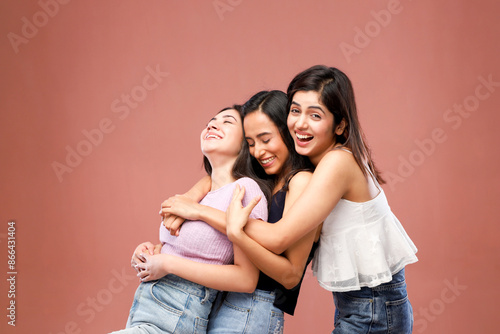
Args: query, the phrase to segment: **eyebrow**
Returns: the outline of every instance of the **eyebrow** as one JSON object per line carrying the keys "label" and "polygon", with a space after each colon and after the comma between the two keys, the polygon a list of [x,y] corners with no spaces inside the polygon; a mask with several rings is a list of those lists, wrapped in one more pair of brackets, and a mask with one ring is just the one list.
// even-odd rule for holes
{"label": "eyebrow", "polygon": [[[266,135],[270,135],[273,133],[269,132],[262,132],[264,133],[260,133],[255,137],[260,138]],[[249,139],[253,140],[253,138],[246,136],[245,139]]]}
{"label": "eyebrow", "polygon": [[266,135],[270,135],[272,133],[270,132],[264,132],[259,134],[258,133],[257,138],[260,138]]}
{"label": "eyebrow", "polygon": [[[309,106],[308,109],[315,109],[319,110],[323,113],[325,114],[325,111],[319,106],[318,106],[312,105],[314,106]],[[295,101],[293,101],[290,103],[298,106],[301,107],[301,105]]]}
{"label": "eyebrow", "polygon": [[237,122],[236,118],[234,116],[230,115],[224,115],[223,118],[230,118],[228,117],[235,119],[233,120]]}
{"label": "eyebrow", "polygon": [[[234,116],[230,115],[223,115],[223,118],[229,118],[229,117],[234,119],[235,122],[237,122],[236,118]],[[212,121],[217,119],[217,116],[216,116],[212,118],[207,122],[207,125]]]}

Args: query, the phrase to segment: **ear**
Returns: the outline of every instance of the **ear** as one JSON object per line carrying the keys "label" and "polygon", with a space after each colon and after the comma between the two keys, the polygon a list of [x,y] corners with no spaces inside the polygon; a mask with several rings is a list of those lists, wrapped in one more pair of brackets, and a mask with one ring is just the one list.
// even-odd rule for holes
{"label": "ear", "polygon": [[339,136],[343,134],[346,128],[347,124],[345,120],[346,119],[342,119],[342,120],[337,126],[335,130],[335,134]]}

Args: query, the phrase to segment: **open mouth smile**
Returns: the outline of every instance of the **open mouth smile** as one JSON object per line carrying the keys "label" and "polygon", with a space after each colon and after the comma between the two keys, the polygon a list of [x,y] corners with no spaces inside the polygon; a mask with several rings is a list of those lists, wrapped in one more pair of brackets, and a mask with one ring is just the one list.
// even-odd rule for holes
{"label": "open mouth smile", "polygon": [[272,162],[277,158],[275,157],[269,157],[271,158],[261,159],[260,162],[263,167],[266,167],[272,164]]}
{"label": "open mouth smile", "polygon": [[216,134],[212,133],[209,132],[205,137],[206,140],[215,139],[222,139],[222,137]]}
{"label": "open mouth smile", "polygon": [[295,134],[298,142],[300,144],[305,144],[311,141],[314,137],[314,136],[306,134],[300,134],[296,132]]}

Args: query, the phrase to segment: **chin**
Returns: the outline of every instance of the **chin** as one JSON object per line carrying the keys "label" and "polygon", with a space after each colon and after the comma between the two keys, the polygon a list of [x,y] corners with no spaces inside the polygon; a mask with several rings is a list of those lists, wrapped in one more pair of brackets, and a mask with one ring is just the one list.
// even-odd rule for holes
{"label": "chin", "polygon": [[295,144],[295,149],[298,154],[302,155],[307,156],[310,151],[310,149],[309,148],[296,145]]}
{"label": "chin", "polygon": [[267,173],[265,174],[270,175],[277,175],[277,171],[276,168],[272,168],[264,171]]}

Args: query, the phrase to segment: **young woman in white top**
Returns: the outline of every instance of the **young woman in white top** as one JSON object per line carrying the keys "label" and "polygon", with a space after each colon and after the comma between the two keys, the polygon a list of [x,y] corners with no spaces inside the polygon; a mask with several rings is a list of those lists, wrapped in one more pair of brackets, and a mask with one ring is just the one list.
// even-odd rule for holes
{"label": "young woman in white top", "polygon": [[227,233],[230,240],[244,249],[245,245],[256,241],[270,250],[278,254],[323,222],[320,244],[313,261],[313,271],[322,287],[332,292],[336,306],[334,334],[347,333],[411,333],[413,323],[412,308],[407,296],[404,269],[406,265],[416,262],[416,248],[389,207],[380,184],[384,182],[373,161],[359,124],[352,85],[347,76],[338,69],[319,65],[299,73],[291,82],[287,90],[289,111],[287,123],[298,153],[307,156],[316,167],[309,184],[283,218],[274,224],[253,224],[251,218],[247,225],[249,211],[257,201],[252,202],[245,208],[240,201],[244,193],[244,189],[236,187],[233,200],[227,211]]}

